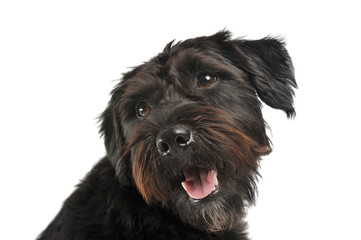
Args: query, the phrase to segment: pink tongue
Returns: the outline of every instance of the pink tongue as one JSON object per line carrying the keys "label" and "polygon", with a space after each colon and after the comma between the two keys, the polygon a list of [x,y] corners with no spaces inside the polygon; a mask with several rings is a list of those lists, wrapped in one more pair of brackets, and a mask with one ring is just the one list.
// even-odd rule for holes
{"label": "pink tongue", "polygon": [[214,180],[212,172],[212,170],[209,170],[196,167],[193,167],[183,171],[186,179],[186,181],[182,183],[184,187],[189,196],[195,199],[202,199],[209,195],[213,190],[214,188]]}

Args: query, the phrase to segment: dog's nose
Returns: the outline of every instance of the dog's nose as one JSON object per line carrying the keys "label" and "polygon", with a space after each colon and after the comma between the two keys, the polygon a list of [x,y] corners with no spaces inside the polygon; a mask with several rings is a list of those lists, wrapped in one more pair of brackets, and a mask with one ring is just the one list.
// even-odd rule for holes
{"label": "dog's nose", "polygon": [[192,141],[192,134],[191,132],[186,126],[182,125],[176,125],[176,126],[169,128],[167,128],[159,132],[156,139],[156,145],[159,152],[164,156],[172,152],[184,150],[186,146],[188,146]]}

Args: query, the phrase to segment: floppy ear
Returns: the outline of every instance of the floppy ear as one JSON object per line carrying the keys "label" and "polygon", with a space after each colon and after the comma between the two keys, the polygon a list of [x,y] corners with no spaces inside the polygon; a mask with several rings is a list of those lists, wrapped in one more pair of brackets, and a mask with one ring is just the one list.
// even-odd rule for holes
{"label": "floppy ear", "polygon": [[295,113],[293,105],[293,100],[294,92],[292,88],[298,88],[294,76],[294,71],[292,62],[283,42],[275,38],[264,38],[264,39],[252,41],[242,40],[234,40],[239,51],[238,52],[242,60],[235,64],[242,64],[241,68],[247,72],[254,87],[260,99],[269,106],[276,109],[280,109],[286,112],[288,118],[294,117]]}
{"label": "floppy ear", "polygon": [[121,182],[126,185],[130,183],[131,179],[130,173],[131,173],[129,160],[128,156],[123,156],[123,142],[124,144],[123,130],[119,116],[119,114],[115,106],[114,102],[114,98],[112,98],[108,105],[107,109],[102,113],[99,119],[101,123],[99,132],[104,139],[106,149],[108,158],[114,167],[117,175]]}
{"label": "floppy ear", "polygon": [[121,155],[121,148],[122,142],[121,140],[122,128],[119,121],[114,109],[111,103],[109,103],[109,105],[105,111],[102,114],[100,118],[101,123],[100,132],[102,136],[104,139],[105,146],[107,151],[108,157],[112,162],[119,156]]}

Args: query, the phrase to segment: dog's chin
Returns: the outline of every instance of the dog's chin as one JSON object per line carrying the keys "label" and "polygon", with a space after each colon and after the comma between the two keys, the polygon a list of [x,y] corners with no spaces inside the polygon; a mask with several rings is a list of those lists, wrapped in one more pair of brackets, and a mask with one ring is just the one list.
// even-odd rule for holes
{"label": "dog's chin", "polygon": [[180,218],[183,222],[187,223],[198,229],[205,231],[214,233],[231,229],[235,224],[239,223],[240,217],[242,213],[243,206],[241,194],[239,194],[229,187],[223,186],[219,181],[219,185],[215,185],[215,188],[206,196],[201,198],[192,196],[186,189],[181,188],[177,189],[172,197],[173,205]]}

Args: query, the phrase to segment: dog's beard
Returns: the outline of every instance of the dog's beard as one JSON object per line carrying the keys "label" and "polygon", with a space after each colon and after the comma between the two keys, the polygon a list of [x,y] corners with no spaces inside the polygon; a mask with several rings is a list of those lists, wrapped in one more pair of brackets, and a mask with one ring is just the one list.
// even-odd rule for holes
{"label": "dog's beard", "polygon": [[[135,185],[147,203],[159,205],[172,209],[185,222],[199,229],[216,232],[232,228],[234,224],[237,224],[242,216],[245,203],[253,203],[256,189],[255,180],[257,175],[258,161],[260,156],[270,152],[269,145],[262,146],[243,133],[237,118],[225,111],[215,108],[203,106],[191,109],[187,113],[192,117],[181,122],[194,128],[194,144],[185,152],[164,158],[160,156],[154,145],[154,134],[144,127],[137,129],[136,133],[127,144],[125,154],[131,154],[132,175]],[[181,183],[185,180],[184,170],[191,167],[206,169],[213,169],[218,172],[219,189],[216,193],[205,196],[200,199],[194,199],[188,192],[184,190]]]}
{"label": "dog's beard", "polygon": [[253,202],[256,189],[253,180],[249,181],[244,179],[233,179],[229,184],[228,188],[223,188],[220,192],[202,200],[195,200],[181,192],[174,192],[171,198],[173,201],[172,207],[178,214],[181,220],[199,229],[214,233],[234,228],[234,227],[241,223],[241,219],[244,215],[244,208],[247,202]]}

